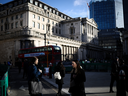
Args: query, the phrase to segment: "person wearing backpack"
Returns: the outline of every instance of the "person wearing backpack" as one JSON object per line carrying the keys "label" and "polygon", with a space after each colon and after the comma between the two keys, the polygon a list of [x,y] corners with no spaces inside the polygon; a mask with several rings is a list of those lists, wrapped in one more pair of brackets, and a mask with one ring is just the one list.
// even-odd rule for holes
{"label": "person wearing backpack", "polygon": [[55,73],[58,72],[60,76],[60,78],[56,79],[58,78],[55,78],[56,82],[57,85],[58,83],[58,94],[57,92],[56,96],[62,96],[61,89],[62,91],[62,85],[64,84],[63,79],[65,76],[65,68],[62,63],[63,62],[58,62],[58,63],[55,68]]}
{"label": "person wearing backpack", "polygon": [[120,60],[120,65],[118,74],[117,87],[117,96],[126,96],[127,85],[126,87],[127,83],[128,79],[127,80],[128,76],[127,78],[128,72],[128,66],[126,65],[125,64],[124,60]]}

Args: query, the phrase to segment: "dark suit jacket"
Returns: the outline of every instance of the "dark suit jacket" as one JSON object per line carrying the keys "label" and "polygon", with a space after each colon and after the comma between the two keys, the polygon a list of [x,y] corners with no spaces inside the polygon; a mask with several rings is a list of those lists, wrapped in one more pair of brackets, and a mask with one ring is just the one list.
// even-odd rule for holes
{"label": "dark suit jacket", "polygon": [[29,66],[28,77],[28,81],[39,81],[39,75],[41,75],[41,74],[38,70],[36,66],[34,64]]}

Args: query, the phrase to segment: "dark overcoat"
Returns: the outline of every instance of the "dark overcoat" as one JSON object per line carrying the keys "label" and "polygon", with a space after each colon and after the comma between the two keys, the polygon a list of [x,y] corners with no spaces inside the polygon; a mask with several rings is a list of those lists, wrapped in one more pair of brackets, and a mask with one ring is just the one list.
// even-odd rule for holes
{"label": "dark overcoat", "polygon": [[65,76],[65,70],[63,68],[63,70],[57,66],[55,68],[55,72],[54,73],[56,72],[60,72],[61,79],[60,80],[56,79],[56,84],[64,84],[63,79]]}
{"label": "dark overcoat", "polygon": [[[84,83],[86,80],[86,78],[85,73],[83,69],[80,69],[78,73],[75,73],[75,70],[74,68],[71,73],[71,77],[70,84],[71,82],[70,86],[69,91],[72,95],[73,96],[85,96],[85,90]],[[75,74],[75,79],[73,76]],[[71,85],[73,81],[73,83],[75,84]]]}

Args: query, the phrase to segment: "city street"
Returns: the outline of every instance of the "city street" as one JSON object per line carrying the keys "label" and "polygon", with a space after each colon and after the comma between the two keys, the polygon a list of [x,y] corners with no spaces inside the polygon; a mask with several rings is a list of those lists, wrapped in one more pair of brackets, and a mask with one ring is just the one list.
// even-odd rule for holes
{"label": "city street", "polygon": [[[28,87],[27,80],[22,78],[23,74],[23,70],[22,69],[21,73],[17,73],[19,72],[18,69],[19,68],[13,68],[11,69],[10,70],[10,75],[9,80],[10,78],[9,83],[10,89],[9,96],[30,96],[28,91]],[[43,96],[55,96],[57,92],[57,88],[54,87],[47,82],[43,80],[42,81],[43,87],[44,87],[42,92],[43,94]],[[66,94],[62,92],[63,96],[69,96],[67,95]]]}
{"label": "city street", "polygon": [[[85,86],[86,96],[116,96],[116,91],[115,82],[114,84],[114,88],[113,86],[114,93],[109,93],[110,76],[110,72],[85,72],[87,80],[86,79]],[[23,77],[23,68],[21,72],[22,73],[19,73],[18,68],[15,67],[10,69],[9,79],[9,83],[10,89],[9,96],[30,96],[28,92],[28,88],[27,81],[26,77],[25,79],[21,78]],[[55,96],[57,92],[57,84],[55,84],[55,80],[54,77],[51,79],[50,80],[48,76],[42,76],[42,83],[44,88],[43,88],[42,92],[44,95],[45,96]],[[64,79],[64,83],[62,91],[63,95],[64,96],[69,96],[70,94],[68,93],[70,77],[70,74],[69,73],[65,75]]]}

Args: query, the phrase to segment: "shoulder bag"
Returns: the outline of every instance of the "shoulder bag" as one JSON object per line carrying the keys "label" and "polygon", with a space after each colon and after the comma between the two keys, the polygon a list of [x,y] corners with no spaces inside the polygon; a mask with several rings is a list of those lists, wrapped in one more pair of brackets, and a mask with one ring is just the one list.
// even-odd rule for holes
{"label": "shoulder bag", "polygon": [[30,82],[31,84],[31,94],[35,95],[41,93],[42,93],[43,86],[42,85],[41,81],[32,81]]}
{"label": "shoulder bag", "polygon": [[54,74],[54,78],[57,79],[59,79],[60,81],[61,77],[60,72],[55,72]]}

